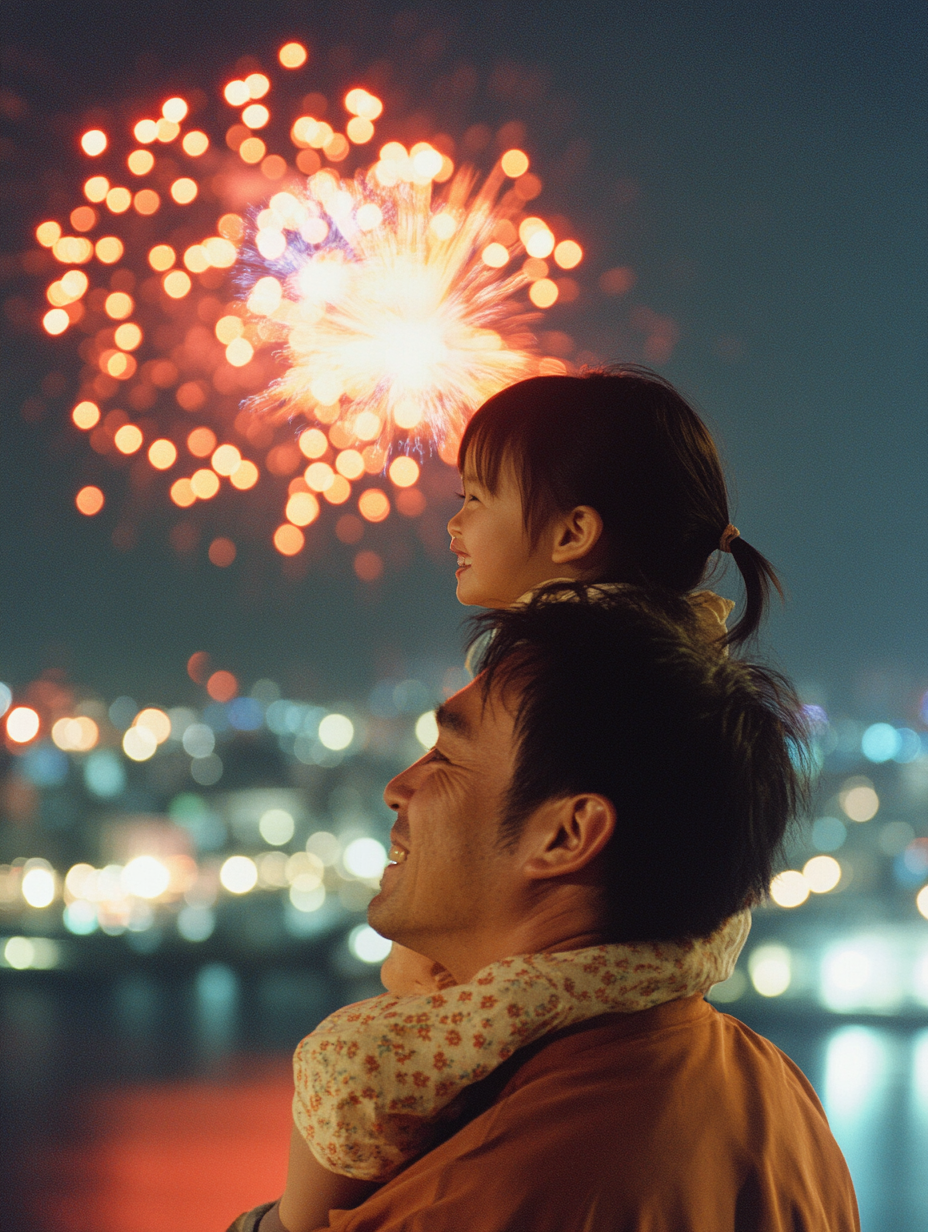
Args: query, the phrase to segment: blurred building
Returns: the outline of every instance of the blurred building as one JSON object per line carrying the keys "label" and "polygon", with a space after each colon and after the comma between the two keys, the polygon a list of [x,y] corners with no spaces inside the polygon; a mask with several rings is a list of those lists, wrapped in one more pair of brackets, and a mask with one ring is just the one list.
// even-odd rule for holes
{"label": "blurred building", "polygon": [[[386,781],[430,746],[436,733],[431,707],[465,680],[457,668],[423,680],[381,680],[368,696],[333,706],[282,697],[274,681],[260,679],[245,696],[229,673],[216,673],[205,682],[209,697],[203,707],[143,708],[126,696],[106,702],[54,680],[39,680],[16,696],[1,685],[6,733],[0,829],[0,965],[12,972],[33,969],[106,972],[142,964],[199,965],[217,961],[240,967],[320,963],[335,977],[357,977],[382,959],[388,944],[367,926],[364,913],[386,863],[391,817],[381,797]],[[719,1005],[763,1003],[791,1012],[923,1018],[928,1010],[928,738],[925,712],[909,722],[867,724],[810,706],[817,771],[815,816],[790,839],[786,867],[773,882],[771,901],[756,912],[752,934],[735,974],[710,994]]]}

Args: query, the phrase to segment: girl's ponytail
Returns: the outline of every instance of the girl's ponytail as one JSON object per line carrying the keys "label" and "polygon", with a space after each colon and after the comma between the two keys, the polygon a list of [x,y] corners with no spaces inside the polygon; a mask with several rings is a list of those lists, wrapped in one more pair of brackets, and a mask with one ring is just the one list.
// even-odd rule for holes
{"label": "girl's ponytail", "polygon": [[780,598],[784,598],[783,588],[771,563],[740,536],[735,528],[729,526],[723,534],[719,549],[731,554],[741,575],[745,590],[745,605],[741,617],[729,632],[726,641],[728,645],[740,645],[749,639],[760,626],[769,604],[771,587],[776,590]]}

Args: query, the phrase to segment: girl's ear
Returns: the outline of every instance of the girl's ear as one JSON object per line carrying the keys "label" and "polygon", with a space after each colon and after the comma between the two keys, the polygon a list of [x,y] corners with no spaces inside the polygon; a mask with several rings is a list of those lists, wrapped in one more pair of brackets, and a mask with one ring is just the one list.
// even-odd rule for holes
{"label": "girl's ear", "polygon": [[598,512],[591,506],[582,505],[576,507],[556,520],[554,542],[551,559],[553,563],[562,564],[580,559],[588,555],[600,540],[603,532],[603,521]]}

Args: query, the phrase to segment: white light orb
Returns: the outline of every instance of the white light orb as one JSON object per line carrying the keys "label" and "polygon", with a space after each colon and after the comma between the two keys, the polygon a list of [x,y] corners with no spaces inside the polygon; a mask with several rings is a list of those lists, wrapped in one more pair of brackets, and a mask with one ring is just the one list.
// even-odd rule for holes
{"label": "white light orb", "polygon": [[833,857],[826,855],[813,857],[803,866],[802,873],[813,893],[820,894],[827,893],[836,888],[841,879],[842,871],[840,863]]}
{"label": "white light orb", "polygon": [[438,740],[438,726],[434,711],[427,711],[418,718],[415,725],[415,734],[417,739],[425,749],[431,749]]}
{"label": "white light orb", "polygon": [[170,873],[167,867],[155,857],[148,855],[141,855],[129,861],[122,871],[122,880],[125,887],[131,894],[144,899],[154,899],[159,897],[167,890],[170,880]]}
{"label": "white light orb", "polygon": [[35,908],[44,908],[50,905],[54,900],[56,892],[56,882],[54,873],[49,868],[39,867],[28,868],[24,875],[21,884],[21,890],[23,897],[28,904]]}
{"label": "white light orb", "polygon": [[287,843],[292,839],[295,829],[294,817],[284,809],[274,808],[264,812],[259,821],[259,831],[264,841],[273,846],[281,846]]}
{"label": "white light orb", "polygon": [[378,933],[366,923],[354,928],[349,935],[348,940],[349,949],[353,956],[366,964],[378,964],[383,962],[389,954],[392,947],[392,942]]}
{"label": "white light orb", "polygon": [[772,944],[757,947],[750,956],[748,966],[751,980],[758,993],[765,997],[774,997],[782,995],[790,985],[792,976],[790,951],[785,946]]}
{"label": "white light orb", "polygon": [[220,881],[224,888],[231,893],[239,895],[246,893],[253,889],[257,882],[258,874],[255,862],[247,856],[231,856],[225,861],[220,870]]}
{"label": "white light orb", "polygon": [[148,727],[133,726],[126,731],[123,737],[122,746],[126,756],[135,761],[140,762],[150,759],[158,749],[158,742],[154,732]]}
{"label": "white light orb", "polygon": [[811,892],[809,884],[801,872],[794,870],[786,870],[775,876],[770,887],[770,896],[777,905],[784,908],[794,908],[805,902]]}
{"label": "white light orb", "polygon": [[345,849],[342,859],[345,870],[354,877],[365,880],[380,878],[387,863],[387,853],[383,845],[375,839],[364,837],[352,841]]}
{"label": "white light orb", "polygon": [[334,751],[342,751],[350,745],[354,737],[354,726],[348,717],[341,714],[334,713],[326,716],[320,721],[318,732],[318,738],[325,748]]}

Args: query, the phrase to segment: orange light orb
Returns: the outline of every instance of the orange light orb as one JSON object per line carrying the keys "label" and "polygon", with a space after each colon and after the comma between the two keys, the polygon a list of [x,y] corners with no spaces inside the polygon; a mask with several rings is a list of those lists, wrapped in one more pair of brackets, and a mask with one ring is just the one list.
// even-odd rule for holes
{"label": "orange light orb", "polygon": [[519,149],[510,149],[504,153],[500,161],[501,168],[506,176],[515,179],[521,176],[527,172],[530,164],[529,159],[525,152]]}
{"label": "orange light orb", "polygon": [[216,449],[217,439],[214,432],[206,427],[200,427],[193,430],[187,438],[187,448],[193,456],[201,458],[207,457]]}
{"label": "orange light orb", "polygon": [[297,69],[307,62],[308,54],[306,47],[298,42],[290,42],[282,46],[278,54],[279,61],[284,68],[291,69]]}
{"label": "orange light orb", "polygon": [[354,558],[354,570],[359,580],[370,583],[376,581],[382,576],[384,567],[382,558],[375,552],[368,550],[361,550]]}
{"label": "orange light orb", "polygon": [[96,129],[91,129],[84,133],[80,139],[80,143],[83,150],[88,156],[95,157],[103,153],[107,146],[108,142],[106,134],[102,130]]}
{"label": "orange light orb", "polygon": [[190,277],[186,272],[179,270],[173,270],[166,274],[162,282],[163,289],[170,298],[177,299],[185,297],[190,291],[192,284]]}
{"label": "orange light orb", "polygon": [[496,242],[492,242],[484,248],[481,254],[481,258],[484,264],[491,268],[501,268],[508,263],[510,255],[508,250],[503,244]]}
{"label": "orange light orb", "polygon": [[207,135],[199,130],[192,130],[184,135],[182,142],[182,147],[185,153],[192,157],[198,157],[205,153],[209,146],[209,139]]}
{"label": "orange light orb", "polygon": [[532,284],[529,290],[529,298],[536,307],[544,309],[552,306],[557,300],[559,293],[557,285],[551,280],[547,278],[542,278]]}
{"label": "orange light orb", "polygon": [[157,136],[157,124],[154,120],[148,119],[143,119],[134,126],[133,134],[138,142],[144,145],[153,143]]}
{"label": "orange light orb", "polygon": [[334,480],[335,474],[332,468],[326,462],[314,462],[306,469],[304,477],[307,484],[313,491],[322,493],[327,490]]}
{"label": "orange light orb", "polygon": [[238,692],[238,682],[236,678],[230,671],[221,670],[211,674],[206,683],[206,688],[209,695],[213,700],[222,703],[226,703],[236,696]]}
{"label": "orange light orb", "polygon": [[256,465],[249,460],[243,459],[236,470],[229,478],[232,485],[237,489],[243,491],[248,490],[255,485],[259,477],[259,471]]}
{"label": "orange light orb", "polygon": [[293,556],[301,551],[305,543],[305,537],[302,531],[292,523],[286,522],[279,526],[274,533],[273,538],[274,546],[278,552],[285,556]]}
{"label": "orange light orb", "polygon": [[270,89],[270,80],[262,73],[255,72],[247,76],[244,83],[248,89],[249,97],[254,100],[264,97]]}
{"label": "orange light orb", "polygon": [[561,269],[573,269],[579,264],[583,257],[583,251],[580,245],[572,240],[564,240],[557,244],[554,250],[554,260]]}
{"label": "orange light orb", "polygon": [[167,144],[174,140],[178,135],[180,130],[179,123],[163,118],[156,123],[156,135],[158,141]]}
{"label": "orange light orb", "polygon": [[229,444],[223,444],[216,449],[211,458],[212,468],[221,476],[230,477],[235,473],[242,461],[241,454],[236,446]]}
{"label": "orange light orb", "polygon": [[237,550],[233,541],[224,537],[219,537],[212,541],[208,550],[208,556],[211,562],[217,567],[224,568],[231,566],[236,558]]}
{"label": "orange light orb", "polygon": [[84,232],[91,230],[96,225],[97,219],[97,212],[89,206],[79,206],[71,212],[70,217],[71,224],[75,231]]}
{"label": "orange light orb", "polygon": [[259,138],[255,137],[251,137],[244,140],[238,148],[238,152],[241,159],[247,164],[252,165],[259,163],[264,157],[266,153],[266,147],[264,142]]}
{"label": "orange light orb", "polygon": [[270,118],[270,114],[266,106],[260,104],[252,104],[244,108],[242,115],[242,121],[248,128],[253,130],[264,127],[268,122]]}
{"label": "orange light orb", "polygon": [[224,97],[227,103],[232,106],[242,106],[251,98],[250,93],[247,85],[244,81],[236,79],[228,83],[223,91]]}
{"label": "orange light orb", "polygon": [[98,260],[105,265],[114,264],[120,260],[124,251],[123,243],[118,237],[108,236],[100,239],[96,244],[94,250]]}
{"label": "orange light orb", "polygon": [[360,116],[353,116],[346,125],[346,135],[353,144],[366,144],[373,138],[375,130],[372,121]]}
{"label": "orange light orb", "polygon": [[136,324],[131,322],[122,324],[115,330],[114,339],[117,346],[124,351],[133,351],[140,345],[143,336],[141,328]]}
{"label": "orange light orb", "polygon": [[172,183],[170,190],[171,195],[175,202],[182,205],[188,204],[194,200],[198,193],[198,186],[196,182],[188,177],[182,177]]}
{"label": "orange light orb", "polygon": [[146,188],[136,193],[133,199],[133,204],[136,212],[144,216],[149,216],[157,212],[160,206],[160,197],[158,193],[151,189]]}
{"label": "orange light orb", "polygon": [[371,488],[364,491],[359,498],[358,504],[359,512],[367,521],[375,523],[382,521],[387,517],[390,511],[390,504],[389,500],[384,492],[375,488]]}
{"label": "orange light orb", "polygon": [[177,457],[177,450],[173,442],[164,438],[160,438],[152,443],[148,451],[148,458],[151,465],[158,470],[167,470],[173,465]]}
{"label": "orange light orb", "polygon": [[149,150],[139,149],[130,153],[127,159],[127,166],[131,173],[138,176],[144,175],[151,171],[155,162],[154,156]]}
{"label": "orange light orb", "polygon": [[220,486],[220,480],[213,470],[209,468],[201,468],[194,473],[190,480],[190,484],[193,492],[198,499],[205,500],[211,499],[218,493]]}
{"label": "orange light orb", "polygon": [[299,527],[303,527],[312,523],[319,515],[320,508],[317,498],[310,492],[297,492],[289,497],[286,507],[285,515],[289,522]]}
{"label": "orange light orb", "polygon": [[244,367],[252,358],[254,354],[254,347],[244,338],[240,337],[234,339],[227,345],[225,353],[227,362],[234,367]]}
{"label": "orange light orb", "polygon": [[356,450],[350,448],[340,452],[336,458],[335,465],[338,472],[348,480],[358,479],[365,471],[364,461],[360,453]]}
{"label": "orange light orb", "polygon": [[317,428],[311,428],[303,431],[298,440],[298,445],[302,453],[310,459],[317,459],[323,457],[328,448],[328,441],[324,432]]}
{"label": "orange light orb", "polygon": [[110,187],[108,179],[103,176],[95,176],[88,179],[84,185],[84,194],[89,201],[93,203],[98,204],[104,201],[106,197]]}
{"label": "orange light orb", "polygon": [[72,409],[72,420],[79,429],[89,431],[99,422],[101,415],[99,407],[91,401],[81,401]]}
{"label": "orange light orb", "polygon": [[197,498],[189,478],[181,478],[174,482],[170,490],[170,497],[173,503],[182,508],[190,507]]}
{"label": "orange light orb", "polygon": [[97,486],[89,485],[79,490],[75,497],[75,504],[79,512],[87,516],[95,516],[104,507],[105,499],[103,492]]}
{"label": "orange light orb", "polygon": [[132,424],[126,424],[117,431],[114,437],[114,443],[117,449],[125,455],[130,455],[138,451],[143,442],[143,434],[137,426]]}
{"label": "orange light orb", "polygon": [[37,227],[35,232],[37,240],[42,247],[51,248],[60,237],[62,232],[59,224],[54,221],[47,221],[42,223]]}
{"label": "orange light orb", "polygon": [[107,207],[112,213],[119,214],[126,212],[129,208],[132,202],[132,193],[125,187],[117,186],[109,189],[106,195],[105,199]]}
{"label": "orange light orb", "polygon": [[165,101],[162,107],[162,116],[167,120],[174,123],[179,123],[187,116],[189,109],[187,102],[183,98],[177,97],[172,97]]}
{"label": "orange light orb", "polygon": [[123,320],[131,314],[134,308],[134,301],[127,293],[117,291],[109,294],[106,299],[104,307],[107,315],[116,320]]}
{"label": "orange light orb", "polygon": [[400,488],[407,488],[415,484],[419,477],[420,469],[418,464],[413,458],[403,455],[394,459],[389,468],[388,473],[391,483]]}
{"label": "orange light orb", "polygon": [[70,323],[69,315],[65,309],[60,307],[52,309],[44,315],[42,321],[43,327],[48,334],[55,336],[62,334],[68,327]]}

